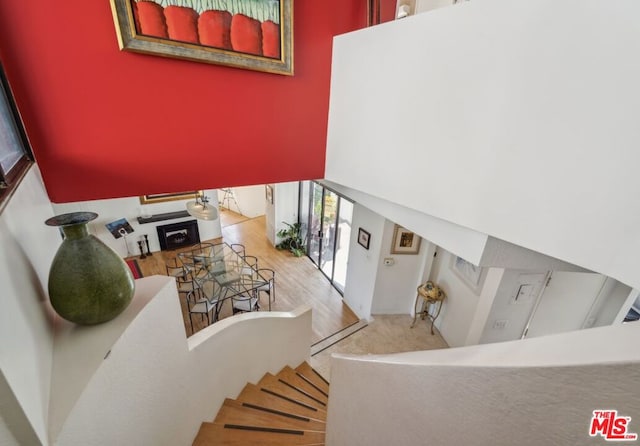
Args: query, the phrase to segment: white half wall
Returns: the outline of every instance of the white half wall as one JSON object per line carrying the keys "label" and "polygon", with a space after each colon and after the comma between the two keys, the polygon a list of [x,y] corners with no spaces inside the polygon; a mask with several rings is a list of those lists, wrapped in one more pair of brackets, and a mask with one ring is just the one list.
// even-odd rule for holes
{"label": "white half wall", "polygon": [[0,215],[0,320],[0,418],[4,427],[0,429],[0,444],[12,444],[49,445],[47,430],[53,350],[53,321],[55,316],[48,302],[47,285],[50,264],[60,244],[60,239],[57,233],[52,236],[43,222],[54,214],[43,185],[38,167],[34,165],[21,182],[10,201]]}
{"label": "white half wall", "polygon": [[[144,301],[138,306],[138,314],[119,332],[115,341],[106,341],[99,336],[85,343],[86,333],[69,331],[59,340],[66,344],[66,359],[76,356],[76,360],[86,366],[79,358],[87,353],[100,359],[90,370],[91,376],[61,427],[55,443],[61,445],[184,445],[191,444],[202,422],[213,420],[226,397],[235,398],[247,382],[257,382],[265,372],[277,373],[285,364],[294,367],[309,358],[311,338],[311,310],[307,307],[289,312],[254,312],[231,317],[211,325],[187,339],[174,280],[165,276],[150,276],[136,281],[136,300]],[[75,387],[69,375],[75,364],[67,359],[67,386]],[[267,332],[269,343],[261,342]],[[68,397],[63,391],[57,395],[61,398]]]}
{"label": "white half wall", "polygon": [[[325,179],[472,230],[605,274],[633,287],[640,288],[640,215],[635,184],[640,160],[640,129],[635,118],[640,107],[640,58],[640,30],[636,19],[640,14],[640,2],[633,0],[569,0],[565,1],[487,0],[464,2],[336,37],[334,41]],[[479,265],[476,259],[433,241]]]}
{"label": "white half wall", "polygon": [[331,386],[328,412],[326,445],[331,446],[360,446],[381,445],[412,446],[426,444],[433,446],[468,445],[514,445],[525,446],[556,445],[600,445],[606,443],[602,437],[589,437],[590,422],[594,410],[617,410],[620,416],[631,417],[629,432],[639,433],[640,398],[636,390],[640,377],[640,354],[636,344],[640,334],[640,323],[597,328],[525,340],[467,347],[385,355],[334,355],[331,364]]}

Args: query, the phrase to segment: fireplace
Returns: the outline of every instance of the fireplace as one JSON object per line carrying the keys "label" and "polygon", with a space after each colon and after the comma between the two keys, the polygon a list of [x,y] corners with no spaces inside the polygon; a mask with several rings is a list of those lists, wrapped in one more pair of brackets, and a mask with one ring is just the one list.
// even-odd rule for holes
{"label": "fireplace", "polygon": [[161,250],[171,250],[195,244],[200,242],[197,220],[191,220],[182,222],[159,226],[157,228],[158,237]]}

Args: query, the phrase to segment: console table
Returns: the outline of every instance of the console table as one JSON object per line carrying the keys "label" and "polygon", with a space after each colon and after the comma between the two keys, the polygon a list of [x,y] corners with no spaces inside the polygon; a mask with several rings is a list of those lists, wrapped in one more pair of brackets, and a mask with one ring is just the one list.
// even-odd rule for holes
{"label": "console table", "polygon": [[[446,297],[446,293],[438,286],[431,281],[425,282],[425,284],[418,286],[416,299],[414,309],[414,318],[410,328],[414,328],[418,315],[420,315],[422,320],[428,318],[431,322],[431,334],[434,334],[433,326],[435,321],[440,314],[442,303]],[[419,303],[423,303],[420,311],[418,311],[418,307]],[[436,311],[432,313],[431,310],[432,308]]]}

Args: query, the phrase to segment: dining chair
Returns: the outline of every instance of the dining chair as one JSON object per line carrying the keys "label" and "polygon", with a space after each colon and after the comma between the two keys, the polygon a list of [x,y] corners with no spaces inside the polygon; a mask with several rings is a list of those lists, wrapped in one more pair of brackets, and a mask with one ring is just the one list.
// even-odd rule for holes
{"label": "dining chair", "polygon": [[206,315],[207,326],[216,321],[217,312],[216,312],[218,300],[209,300],[201,296],[194,292],[188,292],[185,296],[187,308],[189,315],[192,336],[194,334],[193,315],[196,314],[201,314],[201,319],[202,321]]}
{"label": "dining chair", "polygon": [[213,249],[213,244],[206,242],[199,242],[199,243],[191,247],[189,256],[192,262],[192,266],[194,271],[194,275],[198,277],[200,273],[204,271],[206,272],[211,264],[212,260],[211,260]]}
{"label": "dining chair", "polygon": [[246,312],[259,311],[259,300],[257,295],[239,295],[231,298],[232,300],[232,312],[234,315],[238,313]]}
{"label": "dining chair", "polygon": [[233,251],[237,253],[240,257],[244,258],[246,254],[245,246],[241,244],[231,244],[230,246]]}
{"label": "dining chair", "polygon": [[200,289],[200,285],[195,279],[192,271],[185,270],[184,276],[176,277],[176,282],[177,288],[179,295],[184,295],[193,294],[194,296],[201,297]]}
{"label": "dining chair", "polygon": [[186,274],[186,270],[181,262],[179,262],[177,258],[173,258],[166,261],[165,263],[167,275],[176,278],[185,278]]}
{"label": "dining chair", "polygon": [[247,276],[252,278],[256,278],[256,272],[258,269],[258,258],[254,256],[244,256],[244,263],[242,263],[241,272],[241,276]]}
{"label": "dining chair", "polygon": [[192,251],[190,250],[185,250],[187,251],[182,251],[177,254],[177,258],[185,269],[185,270],[189,271],[193,271],[195,268],[195,264],[193,258]]}
{"label": "dining chair", "polygon": [[275,302],[275,271],[271,269],[267,268],[256,269],[259,276],[260,277],[267,280],[267,283],[255,289],[259,298],[260,293],[266,293],[268,298],[269,306],[269,311],[271,311],[271,302]]}

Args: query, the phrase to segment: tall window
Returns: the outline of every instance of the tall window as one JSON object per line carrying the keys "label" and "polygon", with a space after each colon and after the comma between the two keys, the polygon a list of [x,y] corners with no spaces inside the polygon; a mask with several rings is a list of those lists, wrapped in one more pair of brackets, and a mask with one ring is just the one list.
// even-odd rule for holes
{"label": "tall window", "polygon": [[305,232],[307,243],[307,254],[316,265],[329,279],[337,290],[343,294],[345,285],[347,264],[351,234],[351,226],[353,207],[353,203],[329,189],[316,182],[305,181],[301,184],[300,205],[300,219]]}
{"label": "tall window", "polygon": [[0,211],[4,207],[10,195],[32,162],[32,156],[29,144],[2,65],[0,65],[0,160]]}

